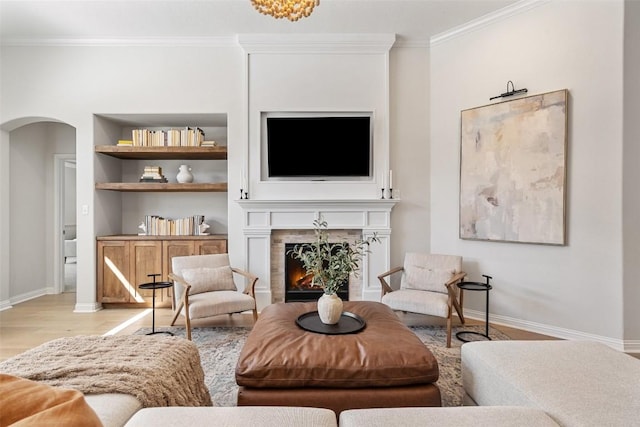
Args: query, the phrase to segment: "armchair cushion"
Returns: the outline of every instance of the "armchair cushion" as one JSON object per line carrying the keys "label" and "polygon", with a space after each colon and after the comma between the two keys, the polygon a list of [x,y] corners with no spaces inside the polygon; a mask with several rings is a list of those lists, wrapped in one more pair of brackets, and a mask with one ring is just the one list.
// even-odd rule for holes
{"label": "armchair cushion", "polygon": [[233,274],[230,266],[221,266],[223,267],[209,268],[204,267],[187,269],[182,269],[182,276],[186,282],[191,285],[190,294],[191,295],[207,292],[218,291],[236,291],[237,289],[233,280]]}
{"label": "armchair cushion", "polygon": [[454,269],[433,269],[425,268],[420,266],[410,265],[405,271],[405,275],[403,283],[403,288],[444,293],[447,293],[447,288],[443,285],[450,280],[455,271]]}
{"label": "armchair cushion", "polygon": [[255,299],[248,295],[237,291],[218,291],[216,292],[211,292],[194,295],[189,298],[189,315],[191,319],[199,319],[211,317],[223,314],[235,313],[252,310],[256,307]]}
{"label": "armchair cushion", "polygon": [[425,292],[421,290],[406,289],[389,293],[383,296],[381,302],[389,306],[394,310],[404,311],[408,312],[424,314],[447,318],[448,307],[447,305],[448,295],[444,293],[434,292]]}

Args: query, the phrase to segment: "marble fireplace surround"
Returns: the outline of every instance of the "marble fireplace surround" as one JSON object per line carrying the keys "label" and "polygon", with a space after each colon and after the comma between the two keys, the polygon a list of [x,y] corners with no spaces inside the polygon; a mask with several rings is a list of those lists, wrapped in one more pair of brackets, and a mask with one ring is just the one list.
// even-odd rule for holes
{"label": "marble fireplace surround", "polygon": [[289,242],[297,243],[308,241],[313,235],[313,221],[321,216],[328,222],[330,236],[353,238],[368,238],[376,232],[381,242],[370,245],[370,251],[362,260],[360,277],[350,280],[350,299],[380,301],[380,287],[377,275],[390,269],[391,217],[391,212],[397,200],[391,199],[366,200],[238,200],[243,212],[243,233],[246,268],[260,278],[255,290],[259,310],[272,303],[284,301],[284,243]]}

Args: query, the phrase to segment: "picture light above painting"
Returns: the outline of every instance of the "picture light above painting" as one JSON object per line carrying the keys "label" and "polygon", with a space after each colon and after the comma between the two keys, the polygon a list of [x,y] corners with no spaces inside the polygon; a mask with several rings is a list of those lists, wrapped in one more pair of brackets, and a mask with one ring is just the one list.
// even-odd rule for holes
{"label": "picture light above painting", "polygon": [[275,112],[261,114],[261,151],[262,179],[270,181],[372,181],[373,139],[373,112]]}
{"label": "picture light above painting", "polygon": [[464,110],[461,113],[460,187],[460,239],[559,245],[566,245],[566,201],[567,127],[568,89],[556,91]]}

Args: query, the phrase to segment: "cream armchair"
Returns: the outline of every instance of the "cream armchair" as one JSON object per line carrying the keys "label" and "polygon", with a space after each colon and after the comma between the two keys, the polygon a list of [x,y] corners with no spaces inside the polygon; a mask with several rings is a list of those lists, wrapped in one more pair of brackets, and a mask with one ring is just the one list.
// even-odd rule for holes
{"label": "cream armchair", "polygon": [[[461,306],[458,300],[459,290],[456,284],[462,281],[466,274],[462,270],[462,257],[453,255],[406,253],[403,267],[397,267],[378,276],[382,286],[381,302],[387,305],[394,310],[442,317],[447,319],[447,347],[451,346],[451,331],[453,310],[455,310],[462,324],[465,322]],[[402,273],[400,289],[394,291],[385,278],[401,272]]]}
{"label": "cream armchair", "polygon": [[[238,313],[248,311],[253,311],[254,322],[257,318],[257,309],[254,291],[258,278],[252,274],[230,266],[228,254],[220,254],[200,255],[176,257],[172,258],[172,272],[168,278],[174,282],[174,304],[176,308],[171,325],[174,325],[179,315],[184,315],[187,334],[187,339],[191,340],[191,320],[211,318],[220,315]],[[234,280],[234,274],[239,275],[246,278],[246,286],[243,292],[239,291]]]}

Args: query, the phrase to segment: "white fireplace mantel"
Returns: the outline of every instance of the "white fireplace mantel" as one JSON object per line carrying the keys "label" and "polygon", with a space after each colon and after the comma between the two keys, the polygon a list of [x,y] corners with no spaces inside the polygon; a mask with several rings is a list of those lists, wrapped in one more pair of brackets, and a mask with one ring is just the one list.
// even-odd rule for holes
{"label": "white fireplace mantel", "polygon": [[259,310],[272,303],[271,288],[271,231],[279,229],[286,230],[294,230],[313,229],[313,221],[321,217],[327,222],[329,229],[361,229],[365,239],[376,234],[380,240],[379,244],[370,245],[370,251],[362,260],[362,299],[376,301],[380,299],[380,286],[377,279],[377,275],[390,269],[391,212],[398,199],[328,200],[250,200],[236,200],[243,209],[243,228],[246,268],[260,278],[255,290]]}

